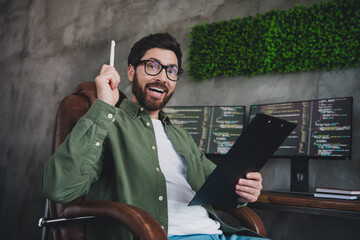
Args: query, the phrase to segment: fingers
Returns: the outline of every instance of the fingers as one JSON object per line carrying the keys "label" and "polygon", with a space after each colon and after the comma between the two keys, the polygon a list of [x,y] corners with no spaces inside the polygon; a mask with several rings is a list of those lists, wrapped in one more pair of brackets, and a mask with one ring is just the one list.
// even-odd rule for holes
{"label": "fingers", "polygon": [[246,174],[246,178],[248,179],[252,179],[253,180],[261,183],[262,181],[262,175],[258,172],[250,172]]}
{"label": "fingers", "polygon": [[239,198],[238,200],[241,202],[253,202],[257,201],[258,198],[260,194],[260,190],[255,189],[250,187],[240,186],[242,185],[236,185],[236,189],[235,191]]}
{"label": "fingers", "polygon": [[241,202],[255,202],[258,198],[260,194],[262,187],[262,177],[260,173],[256,172],[251,172],[246,175],[247,179],[243,179],[243,178],[239,179],[238,183],[235,187],[235,191],[239,198],[238,200]]}
{"label": "fingers", "polygon": [[100,71],[100,75],[104,73],[107,69],[111,68],[111,66],[106,64],[103,64],[101,70]]}
{"label": "fingers", "polygon": [[109,84],[109,85],[112,90],[116,89],[118,85],[120,82],[120,76],[114,67],[104,64],[101,69],[100,74],[100,75],[96,77],[95,82],[96,80],[97,85],[104,86],[106,85],[104,84]]}
{"label": "fingers", "polygon": [[95,82],[96,86],[98,99],[99,99],[113,106],[115,105],[119,98],[119,93],[117,87],[120,82],[120,76],[114,67],[107,65],[103,65],[101,69],[100,74],[95,78]]}

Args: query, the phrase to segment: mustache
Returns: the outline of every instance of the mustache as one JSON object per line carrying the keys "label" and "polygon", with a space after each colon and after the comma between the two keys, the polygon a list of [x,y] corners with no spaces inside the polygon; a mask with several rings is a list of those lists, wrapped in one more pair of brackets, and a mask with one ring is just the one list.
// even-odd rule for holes
{"label": "mustache", "polygon": [[155,82],[151,83],[147,83],[145,86],[145,88],[153,87],[157,87],[162,89],[166,92],[168,92],[168,88],[165,83],[159,82]]}

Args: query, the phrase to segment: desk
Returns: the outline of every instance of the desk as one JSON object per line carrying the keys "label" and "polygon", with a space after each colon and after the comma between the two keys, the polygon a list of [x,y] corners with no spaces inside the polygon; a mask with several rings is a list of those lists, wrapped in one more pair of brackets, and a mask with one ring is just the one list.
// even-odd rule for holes
{"label": "desk", "polygon": [[315,198],[312,194],[288,193],[278,192],[262,191],[261,195],[256,203],[249,203],[249,208],[259,209],[263,209],[279,211],[296,212],[300,213],[315,214],[330,216],[350,218],[360,219],[360,200],[345,200],[322,198]]}

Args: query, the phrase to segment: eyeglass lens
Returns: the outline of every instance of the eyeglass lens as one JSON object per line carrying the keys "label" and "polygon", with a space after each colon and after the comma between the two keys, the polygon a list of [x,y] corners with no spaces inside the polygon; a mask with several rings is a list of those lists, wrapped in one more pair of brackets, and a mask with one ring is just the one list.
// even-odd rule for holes
{"label": "eyeglass lens", "polygon": [[179,71],[177,66],[173,65],[165,66],[161,64],[156,61],[147,61],[145,66],[145,70],[147,74],[151,75],[155,75],[159,74],[162,70],[164,68],[165,68],[167,77],[171,80],[177,81],[176,80],[178,79],[178,75]]}

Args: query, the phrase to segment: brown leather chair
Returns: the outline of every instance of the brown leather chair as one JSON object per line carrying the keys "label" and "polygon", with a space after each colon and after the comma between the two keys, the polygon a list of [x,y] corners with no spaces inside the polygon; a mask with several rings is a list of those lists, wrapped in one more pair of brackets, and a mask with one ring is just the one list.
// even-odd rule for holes
{"label": "brown leather chair", "polygon": [[[151,215],[140,209],[133,206],[117,202],[103,201],[95,201],[85,202],[83,198],[79,198],[71,202],[65,204],[52,202],[48,200],[49,212],[50,219],[40,219],[39,226],[46,226],[51,227],[54,240],[79,240],[86,239],[85,232],[85,223],[81,219],[96,218],[101,218],[103,217],[113,219],[123,224],[132,232],[134,239],[143,240],[157,240],[168,239],[160,225]],[[93,82],[83,82],[75,89],[72,94],[64,98],[61,102],[57,113],[54,130],[51,153],[55,152],[58,147],[64,140],[79,119],[86,113],[97,97],[95,83]],[[266,230],[260,218],[252,210],[247,207],[237,209],[233,208],[219,208],[219,210],[227,212],[236,218],[246,227],[266,237]],[[126,97],[120,90],[120,98],[117,106]]]}

